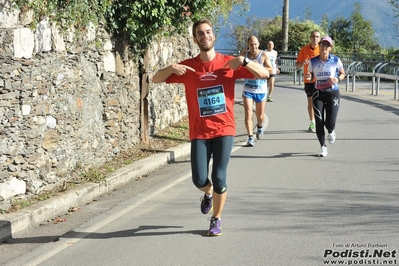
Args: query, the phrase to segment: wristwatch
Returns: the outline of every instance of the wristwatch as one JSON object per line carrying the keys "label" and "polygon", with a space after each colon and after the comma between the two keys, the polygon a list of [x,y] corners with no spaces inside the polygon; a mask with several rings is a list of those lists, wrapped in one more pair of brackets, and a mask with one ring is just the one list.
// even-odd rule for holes
{"label": "wristwatch", "polygon": [[337,76],[338,82],[338,83],[342,80],[338,77]]}
{"label": "wristwatch", "polygon": [[243,62],[242,66],[246,66],[250,61],[249,58],[245,57]]}

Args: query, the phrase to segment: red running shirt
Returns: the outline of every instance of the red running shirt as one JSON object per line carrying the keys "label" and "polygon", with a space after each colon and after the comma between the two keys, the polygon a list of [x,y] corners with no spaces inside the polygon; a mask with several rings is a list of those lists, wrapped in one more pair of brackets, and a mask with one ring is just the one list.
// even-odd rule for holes
{"label": "red running shirt", "polygon": [[209,139],[224,136],[235,136],[236,132],[236,127],[234,115],[234,91],[236,79],[246,78],[253,79],[253,74],[243,67],[236,70],[227,69],[222,66],[235,57],[216,53],[215,58],[211,61],[202,61],[199,56],[185,60],[179,63],[194,68],[196,72],[188,71],[184,75],[180,76],[173,74],[166,80],[166,83],[180,83],[184,84],[188,110],[190,134],[190,140],[197,139]]}

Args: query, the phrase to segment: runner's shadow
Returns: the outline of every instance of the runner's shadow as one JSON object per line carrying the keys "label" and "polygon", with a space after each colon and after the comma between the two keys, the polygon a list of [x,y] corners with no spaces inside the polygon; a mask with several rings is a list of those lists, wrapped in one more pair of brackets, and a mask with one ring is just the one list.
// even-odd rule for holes
{"label": "runner's shadow", "polygon": [[9,239],[3,242],[4,245],[8,244],[12,245],[13,244],[38,243],[45,243],[56,242],[63,238],[71,238],[102,239],[121,238],[143,236],[154,236],[177,235],[181,235],[188,234],[201,236],[206,237],[207,231],[203,230],[174,231],[170,231],[160,230],[161,229],[179,229],[184,227],[182,226],[152,226],[144,225],[137,228],[112,232],[103,233],[91,232],[87,232],[71,231],[62,236],[43,236],[23,238],[15,238]]}
{"label": "runner's shadow", "polygon": [[[291,134],[306,133],[310,133],[307,129],[303,130],[293,129],[295,130],[285,130],[273,131],[269,131],[265,130],[264,133],[264,139],[268,140],[267,139],[267,135],[271,135],[286,134]],[[235,138],[242,137],[244,138],[248,136],[246,133],[242,133],[244,134],[237,134]],[[312,133],[311,134],[315,134],[316,133]]]}
{"label": "runner's shadow", "polygon": [[264,159],[269,158],[269,159],[274,158],[279,158],[298,157],[305,157],[303,156],[312,157],[318,157],[318,156],[312,153],[313,154],[305,153],[282,153],[271,156],[251,156],[235,155],[233,154],[229,157],[232,158],[251,158],[256,159],[256,158],[260,159]]}
{"label": "runner's shadow", "polygon": [[142,225],[137,228],[131,229],[112,232],[102,233],[92,232],[92,233],[72,231],[66,234],[63,238],[75,238],[98,239],[123,238],[127,237],[148,236],[155,236],[176,235],[190,234],[195,235],[206,236],[206,231],[202,230],[177,231],[173,231],[159,230],[162,229],[176,229],[183,228],[183,226],[156,226]]}

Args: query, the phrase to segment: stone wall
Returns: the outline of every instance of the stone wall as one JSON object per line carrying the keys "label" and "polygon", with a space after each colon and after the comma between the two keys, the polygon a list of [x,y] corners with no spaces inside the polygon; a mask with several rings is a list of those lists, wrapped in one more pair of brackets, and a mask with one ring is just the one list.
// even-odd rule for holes
{"label": "stone wall", "polygon": [[[6,0],[0,0],[0,203],[0,207],[16,195],[36,194],[52,188],[73,177],[71,173],[79,167],[84,169],[100,165],[140,142],[142,138],[141,109],[141,82],[149,82],[150,89],[147,96],[149,117],[148,121],[149,135],[177,121],[187,114],[184,90],[180,85],[151,84],[150,80],[153,73],[160,68],[198,53],[189,36],[179,36],[175,38],[165,39],[160,38],[153,42],[146,58],[131,54],[128,48],[99,27],[90,27],[88,31],[82,34],[72,33],[62,35],[50,21],[44,20],[33,30],[29,28],[29,14],[20,14],[16,11],[9,11]],[[144,81],[141,69],[144,61],[148,62],[147,77]]]}

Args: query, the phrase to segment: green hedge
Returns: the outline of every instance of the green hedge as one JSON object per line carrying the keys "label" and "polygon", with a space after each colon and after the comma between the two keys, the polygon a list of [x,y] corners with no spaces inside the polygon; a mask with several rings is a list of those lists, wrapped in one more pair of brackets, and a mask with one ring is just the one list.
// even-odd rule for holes
{"label": "green hedge", "polygon": [[184,1],[178,0],[142,0],[138,1],[126,0],[15,0],[16,7],[23,11],[34,9],[34,20],[31,26],[34,28],[44,17],[48,17],[51,21],[55,22],[65,30],[72,26],[80,32],[84,32],[90,22],[96,25],[102,25],[113,34],[117,34],[129,43],[134,52],[141,52],[147,48],[154,36],[161,34],[167,35],[177,33],[186,32],[188,23],[201,17],[205,17],[215,22],[220,20],[220,18],[227,18],[234,6],[241,5],[241,10],[246,10],[248,5],[246,0],[188,0]]}

